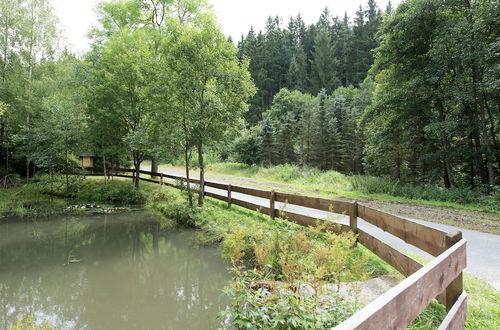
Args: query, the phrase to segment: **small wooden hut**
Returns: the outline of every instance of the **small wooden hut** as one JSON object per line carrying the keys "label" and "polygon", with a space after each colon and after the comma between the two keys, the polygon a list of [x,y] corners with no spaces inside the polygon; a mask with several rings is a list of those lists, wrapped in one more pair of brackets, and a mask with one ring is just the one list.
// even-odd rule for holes
{"label": "small wooden hut", "polygon": [[82,168],[93,168],[94,166],[94,155],[90,153],[81,153],[83,154],[79,154],[80,160],[80,164]]}

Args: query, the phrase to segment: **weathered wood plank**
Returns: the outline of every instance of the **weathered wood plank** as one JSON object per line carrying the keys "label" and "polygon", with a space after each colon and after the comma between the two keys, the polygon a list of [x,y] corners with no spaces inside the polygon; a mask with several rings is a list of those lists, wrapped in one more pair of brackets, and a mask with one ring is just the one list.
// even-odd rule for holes
{"label": "weathered wood plank", "polygon": [[276,196],[276,192],[274,190],[271,192],[270,199],[270,215],[272,219],[275,219],[276,214],[275,201]]}
{"label": "weathered wood plank", "polygon": [[276,195],[276,201],[280,202],[312,208],[325,211],[331,211],[335,213],[344,214],[349,214],[352,203],[348,202],[331,200],[322,198],[303,196],[289,194],[277,192]]}
{"label": "weathered wood plank", "polygon": [[156,180],[147,178],[142,178],[141,176],[140,180],[143,181],[149,182],[152,183],[160,184],[160,182]]}
{"label": "weathered wood plank", "polygon": [[278,216],[283,219],[296,223],[303,226],[310,227],[317,227],[318,224],[325,225],[325,231],[330,231],[338,234],[344,232],[350,231],[350,227],[342,224],[336,223],[329,221],[323,220],[308,216],[300,214],[289,212],[283,211],[279,211]]}
{"label": "weathered wood plank", "polygon": [[218,189],[224,190],[228,190],[228,185],[214,182],[206,181],[205,180],[205,185],[208,186]]}
{"label": "weathered wood plank", "polygon": [[118,168],[110,170],[110,172],[116,171],[117,172],[131,173],[135,171],[134,169]]}
{"label": "weathered wood plank", "polygon": [[233,198],[231,200],[232,204],[240,206],[244,208],[246,208],[266,215],[270,215],[270,209],[267,207],[262,206]]}
{"label": "weathered wood plank", "polygon": [[438,330],[461,330],[464,328],[467,316],[467,295],[465,291],[463,291],[439,327]]}
{"label": "weathered wood plank", "polygon": [[254,196],[269,199],[271,194],[271,191],[262,190],[258,189],[250,188],[239,186],[232,185],[232,192],[236,192],[240,193]]}
{"label": "weathered wood plank", "polygon": [[206,196],[216,199],[221,200],[227,202],[228,200],[229,199],[225,196],[220,195],[209,192],[205,192],[205,196]]}
{"label": "weathered wood plank", "polygon": [[[448,311],[452,308],[459,297],[463,291],[463,274],[462,273],[446,288],[445,295],[445,301],[444,303],[446,307],[447,311]],[[462,233],[459,231],[453,231],[455,232],[448,233],[445,237],[445,243],[448,248],[459,242],[462,238]]]}
{"label": "weathered wood plank", "polygon": [[406,242],[415,246],[429,253],[434,256],[438,256],[440,254],[447,248],[445,240],[446,232],[410,221],[363,205],[358,205],[358,216],[368,222],[371,223],[385,231],[390,233],[400,238]]}
{"label": "weathered wood plank", "polygon": [[424,266],[412,258],[402,253],[396,249],[372,236],[360,229],[358,229],[358,238],[359,242],[397,270],[402,274],[406,276],[410,276]]}
{"label": "weathered wood plank", "polygon": [[350,213],[349,211],[350,219],[349,224],[352,231],[356,233],[358,232],[358,221],[357,223],[358,215],[358,205],[357,201],[355,201],[351,204]]}
{"label": "weathered wood plank", "polygon": [[466,242],[464,239],[459,242],[426,265],[378,298],[366,306],[361,310],[336,328],[340,330],[363,329],[402,329],[409,325],[428,305],[432,300],[436,296],[446,288],[462,271],[466,266]]}

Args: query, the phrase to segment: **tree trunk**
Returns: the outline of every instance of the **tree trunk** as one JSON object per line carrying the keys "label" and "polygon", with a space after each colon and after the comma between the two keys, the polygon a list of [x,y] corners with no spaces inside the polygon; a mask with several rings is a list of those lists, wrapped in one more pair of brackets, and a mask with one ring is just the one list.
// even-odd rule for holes
{"label": "tree trunk", "polygon": [[191,189],[189,179],[190,181],[189,172],[189,157],[189,152],[188,148],[190,148],[186,145],[184,149],[185,162],[186,182],[186,190],[187,188],[189,206],[192,207],[193,205],[193,201]]}
{"label": "tree trunk", "polygon": [[133,160],[135,169],[135,173],[134,184],[135,188],[139,188],[140,174],[140,168],[141,162],[139,158],[139,153],[136,151],[134,151],[133,154]]}
{"label": "tree trunk", "polygon": [[[453,188],[454,184],[452,178],[452,168],[448,156],[450,153],[450,143],[446,132],[442,132],[441,141],[441,145],[444,152],[444,156],[442,160],[443,164],[443,177],[445,185],[447,189]],[[438,99],[436,103],[437,108],[439,113],[439,119],[443,124],[446,120],[446,116],[444,110],[443,104],[441,99]]]}
{"label": "tree trunk", "polygon": [[399,152],[397,152],[396,157],[396,173],[398,180],[401,180],[401,169],[402,161]]}
{"label": "tree trunk", "polygon": [[[153,156],[151,160],[151,172],[156,173],[158,173],[158,160],[156,156]],[[156,175],[153,175],[152,173],[151,178],[156,178]]]}
{"label": "tree trunk", "polygon": [[198,150],[198,158],[200,174],[199,177],[200,183],[198,203],[199,206],[202,207],[204,203],[205,189],[205,167],[203,155],[203,144],[200,137],[197,148]]}
{"label": "tree trunk", "polygon": [[107,171],[106,160],[105,155],[103,155],[103,162],[104,178],[104,182],[106,186],[107,184],[107,179],[108,179],[107,175]]}
{"label": "tree trunk", "polygon": [[135,180],[134,184],[135,188],[139,189],[140,175],[140,164],[138,161],[135,167]]}
{"label": "tree trunk", "polygon": [[495,156],[497,163],[498,168],[500,171],[500,148],[498,142],[496,138],[496,132],[495,123],[491,109],[488,105],[487,99],[486,101],[485,99],[485,104],[487,111],[489,119],[490,127],[490,133],[492,137],[493,144]]}
{"label": "tree trunk", "polygon": [[[485,96],[481,86],[482,82],[482,78],[478,63],[475,57],[472,57],[471,64],[470,62],[472,73],[472,85],[475,98],[478,104],[479,112],[481,140],[481,144],[486,152],[484,153],[488,178],[487,183],[493,186],[495,181],[493,167],[493,152],[490,141],[489,141],[487,125]],[[467,18],[468,26],[472,29],[474,25],[473,10],[470,0],[465,1],[467,12],[466,16]],[[475,33],[471,30],[470,33],[470,45],[472,54],[476,54],[475,39]]]}
{"label": "tree trunk", "polygon": [[[474,159],[470,159],[469,164],[469,185],[473,190],[475,187],[475,172]],[[468,144],[471,149],[475,148],[474,147],[473,142],[473,136],[474,135],[470,134]]]}

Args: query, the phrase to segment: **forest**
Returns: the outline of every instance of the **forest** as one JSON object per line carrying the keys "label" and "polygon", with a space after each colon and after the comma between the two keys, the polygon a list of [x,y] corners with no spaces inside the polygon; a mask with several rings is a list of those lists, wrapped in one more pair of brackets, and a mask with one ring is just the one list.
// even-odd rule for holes
{"label": "forest", "polygon": [[396,10],[389,4],[383,13],[373,1],[368,1],[367,7],[360,7],[353,19],[335,16],[325,8],[316,24],[307,26],[299,15],[283,27],[279,18],[269,17],[265,32],[256,33],[252,28],[238,44],[240,58],[250,58],[250,70],[258,91],[251,101],[250,111],[246,115],[249,130],[235,143],[234,151],[237,160],[249,164],[294,164],[347,173],[387,176],[406,182],[441,185],[447,188],[462,187],[490,190],[497,182],[500,160],[498,140],[499,106],[498,36],[500,31],[498,3],[493,1],[404,1]]}
{"label": "forest", "polygon": [[330,329],[339,325],[349,329],[367,326],[417,329],[454,328],[480,329],[500,327],[498,256],[489,252],[499,248],[500,225],[500,1],[485,0],[403,0],[380,8],[380,1],[362,0],[353,16],[325,8],[309,23],[299,13],[292,17],[269,16],[262,31],[250,26],[238,41],[224,33],[212,0],[102,0],[95,8],[97,18],[89,32],[90,48],[75,54],[50,0],[0,0],[0,260],[0,327],[13,330],[88,327],[121,328]]}
{"label": "forest", "polygon": [[219,160],[266,166],[288,164],[344,173],[386,177],[409,183],[473,189],[487,194],[496,191],[500,167],[499,126],[500,122],[499,5],[496,1],[476,0],[411,0],[402,2],[398,7],[379,8],[374,0],[361,4],[354,17],[324,9],[316,23],[307,25],[299,14],[287,21],[279,17],[268,17],[264,31],[249,30],[237,43],[224,35],[209,4],[203,0],[155,1],[134,0],[103,2],[98,5],[98,24],[89,32],[93,39],[91,50],[82,55],[72,54],[64,45],[63,35],[49,0],[3,0],[0,13],[0,165],[0,175],[16,173],[29,179],[39,173],[58,174],[77,170],[79,153],[92,153],[96,158],[97,165],[106,169],[128,164],[138,169],[145,160],[152,160],[153,171],[159,162],[180,158],[188,169],[196,165],[203,181],[207,152],[216,153]]}

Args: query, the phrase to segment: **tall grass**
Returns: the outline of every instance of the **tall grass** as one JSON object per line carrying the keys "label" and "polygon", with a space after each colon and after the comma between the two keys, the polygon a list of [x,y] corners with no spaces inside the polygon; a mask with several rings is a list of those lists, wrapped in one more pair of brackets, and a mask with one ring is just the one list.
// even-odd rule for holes
{"label": "tall grass", "polygon": [[209,170],[213,172],[259,179],[294,185],[304,189],[315,190],[322,193],[339,194],[346,192],[356,195],[367,197],[371,195],[388,196],[413,200],[417,200],[476,205],[485,210],[494,211],[500,211],[500,189],[492,195],[487,195],[474,190],[463,188],[446,189],[432,185],[415,185],[388,178],[356,175],[345,175],[335,171],[322,171],[313,168],[288,165],[280,165],[272,167],[249,166],[237,163],[217,163],[210,165]]}

